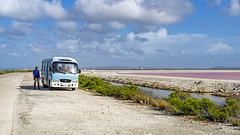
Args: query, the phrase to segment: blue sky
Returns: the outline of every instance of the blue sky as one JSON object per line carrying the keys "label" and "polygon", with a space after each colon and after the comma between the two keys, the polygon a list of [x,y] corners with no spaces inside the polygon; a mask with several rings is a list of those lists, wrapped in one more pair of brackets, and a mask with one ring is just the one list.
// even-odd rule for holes
{"label": "blue sky", "polygon": [[205,68],[217,66],[236,67],[240,67],[240,31],[240,0],[60,0],[1,0],[0,9],[0,68],[32,68],[37,65],[40,66],[42,59],[56,56],[66,56],[75,58],[80,63],[80,67],[122,66],[142,66],[153,67],[176,68]]}

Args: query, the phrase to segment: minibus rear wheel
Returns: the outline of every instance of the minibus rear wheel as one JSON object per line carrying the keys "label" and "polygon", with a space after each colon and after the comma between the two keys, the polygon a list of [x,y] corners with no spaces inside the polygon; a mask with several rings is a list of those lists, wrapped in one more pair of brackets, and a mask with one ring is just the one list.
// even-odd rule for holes
{"label": "minibus rear wheel", "polygon": [[47,84],[46,86],[43,82],[43,88],[47,88]]}
{"label": "minibus rear wheel", "polygon": [[50,86],[50,80],[49,82],[49,90],[53,90],[53,87]]}

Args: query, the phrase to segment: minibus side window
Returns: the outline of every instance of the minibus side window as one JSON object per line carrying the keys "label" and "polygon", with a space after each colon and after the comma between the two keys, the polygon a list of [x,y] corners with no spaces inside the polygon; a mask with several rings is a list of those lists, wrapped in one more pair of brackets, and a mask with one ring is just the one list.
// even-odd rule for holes
{"label": "minibus side window", "polygon": [[47,65],[45,61],[44,63],[44,70],[47,71],[46,68]]}
{"label": "minibus side window", "polygon": [[48,61],[47,63],[47,67],[48,73],[50,70],[50,65]]}
{"label": "minibus side window", "polygon": [[47,71],[47,62],[45,62],[45,71]]}
{"label": "minibus side window", "polygon": [[43,62],[43,71],[45,71],[45,62]]}
{"label": "minibus side window", "polygon": [[42,70],[45,71],[45,62],[43,62],[42,65]]}

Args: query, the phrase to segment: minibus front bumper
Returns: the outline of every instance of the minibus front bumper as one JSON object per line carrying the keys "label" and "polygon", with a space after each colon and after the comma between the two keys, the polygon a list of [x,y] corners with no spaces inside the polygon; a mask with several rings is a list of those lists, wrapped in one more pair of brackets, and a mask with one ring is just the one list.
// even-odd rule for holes
{"label": "minibus front bumper", "polygon": [[56,82],[51,82],[50,85],[52,87],[57,87],[70,88],[77,88],[78,87],[78,83],[74,83],[70,82],[71,83]]}

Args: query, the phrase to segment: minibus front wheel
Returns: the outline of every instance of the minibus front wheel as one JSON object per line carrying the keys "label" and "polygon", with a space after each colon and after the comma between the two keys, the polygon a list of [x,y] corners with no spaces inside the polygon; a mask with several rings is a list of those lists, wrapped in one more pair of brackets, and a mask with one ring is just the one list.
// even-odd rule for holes
{"label": "minibus front wheel", "polygon": [[53,87],[51,87],[50,82],[49,80],[49,90],[53,90]]}

